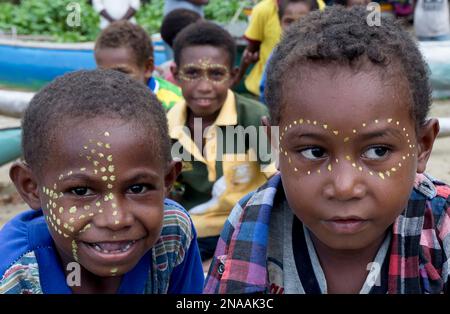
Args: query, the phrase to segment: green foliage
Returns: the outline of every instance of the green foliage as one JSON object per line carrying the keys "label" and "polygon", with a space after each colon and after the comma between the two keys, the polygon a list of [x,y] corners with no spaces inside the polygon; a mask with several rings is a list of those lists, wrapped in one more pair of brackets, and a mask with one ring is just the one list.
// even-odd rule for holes
{"label": "green foliage", "polygon": [[[242,0],[210,0],[209,4],[205,6],[204,11],[205,15],[205,19],[215,21],[223,24],[229,22],[238,10],[240,5],[243,1],[249,4],[253,2],[249,0],[246,1]],[[139,24],[145,28],[149,34],[157,33],[159,32],[163,17],[164,0],[151,0],[150,4],[143,5],[136,15],[136,18]],[[240,20],[246,20],[246,17],[242,12],[239,17]]]}
{"label": "green foliage", "polygon": [[9,28],[12,23],[12,19],[14,10],[15,7],[10,3],[1,3],[0,6],[0,30]]}
{"label": "green foliage", "polygon": [[[210,0],[208,5],[204,8],[205,18],[207,19],[216,21],[220,23],[226,23],[230,21],[239,9],[240,5],[244,2],[251,5],[251,1],[237,0],[229,0],[225,1],[221,0]],[[239,20],[246,20],[246,17],[242,12],[239,17]]]}
{"label": "green foliage", "polygon": [[[80,42],[94,40],[99,32],[99,16],[87,2],[86,0],[79,0],[75,1],[69,0],[22,0],[20,5],[12,6],[8,3],[0,4],[0,28],[4,31],[10,31],[13,26],[17,28],[17,33],[23,35],[44,35],[51,36],[57,41],[61,41]],[[77,2],[80,6],[80,26],[76,26],[72,27],[67,24],[67,17],[72,11],[68,11],[66,8],[70,2]]]}
{"label": "green foliage", "polygon": [[151,0],[149,4],[144,4],[136,14],[136,19],[139,25],[140,25],[150,34],[158,33],[159,32],[163,17],[164,0]]}
{"label": "green foliage", "polygon": [[[92,41],[96,38],[100,31],[99,26],[99,16],[88,3],[87,0],[22,0],[20,5],[14,5],[7,2],[0,3],[0,31],[4,31],[9,32],[13,26],[16,27],[17,33],[23,35],[43,35],[53,37],[56,41],[63,42],[75,42]],[[143,5],[136,15],[137,22],[146,29],[149,34],[158,33],[163,17],[163,12],[164,0],[151,0],[150,3]],[[206,19],[215,21],[223,24],[229,22],[239,8],[240,4],[245,0],[211,0],[204,10]],[[66,9],[67,5],[72,2],[80,4],[81,8],[81,25],[78,27],[70,27],[66,21],[67,17],[70,12]],[[245,14],[240,14],[239,19],[246,20]],[[250,4],[251,0],[245,1]]]}

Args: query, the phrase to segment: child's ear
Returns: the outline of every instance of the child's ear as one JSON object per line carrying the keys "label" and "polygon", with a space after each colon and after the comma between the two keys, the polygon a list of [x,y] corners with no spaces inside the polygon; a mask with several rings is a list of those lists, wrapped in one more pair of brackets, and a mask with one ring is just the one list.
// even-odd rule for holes
{"label": "child's ear", "polygon": [[154,65],[154,59],[153,57],[149,57],[145,63],[145,70],[144,74],[147,81],[150,77],[151,77],[155,68]]}
{"label": "child's ear", "polygon": [[10,177],[14,184],[17,190],[23,199],[31,208],[36,209],[40,209],[41,205],[39,194],[39,188],[37,183],[29,166],[22,162],[15,162],[11,167],[9,173]]}
{"label": "child's ear", "polygon": [[232,86],[238,83],[237,81],[236,83],[237,76],[238,78],[239,70],[241,70],[237,67],[232,67],[230,73],[230,82],[232,82]]}
{"label": "child's ear", "polygon": [[263,116],[261,119],[261,123],[263,127],[264,126],[265,133],[266,133],[272,147],[274,149],[278,150],[278,141],[277,134],[272,134],[272,127],[269,119],[267,116]]}
{"label": "child's ear", "polygon": [[172,63],[170,66],[170,70],[173,76],[177,82],[179,82],[179,78],[178,76],[179,72],[178,67],[175,63]]}
{"label": "child's ear", "polygon": [[[273,154],[274,154],[275,158],[275,166],[278,170],[279,164],[278,159],[279,141],[278,132],[272,133],[272,126],[270,122],[270,120],[267,116],[263,116],[261,119],[261,123],[268,138],[269,139]],[[273,130],[277,130],[276,128]]]}
{"label": "child's ear", "polygon": [[176,160],[172,160],[174,161],[171,161],[168,167],[165,177],[165,193],[166,197],[168,196],[170,192],[172,187],[176,180],[182,169],[182,165],[181,161]]}
{"label": "child's ear", "polygon": [[417,136],[418,154],[417,173],[422,173],[426,170],[426,166],[429,158],[432,151],[433,144],[439,132],[439,121],[433,118],[426,121],[424,125],[420,127],[419,132]]}

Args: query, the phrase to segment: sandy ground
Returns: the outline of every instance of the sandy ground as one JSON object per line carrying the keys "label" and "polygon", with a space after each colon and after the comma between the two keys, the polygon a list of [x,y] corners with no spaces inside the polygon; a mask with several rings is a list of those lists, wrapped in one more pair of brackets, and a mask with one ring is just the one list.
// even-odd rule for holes
{"label": "sandy ground", "polygon": [[[27,209],[27,205],[22,201],[9,178],[9,169],[12,163],[10,163],[0,167],[0,227],[12,217],[23,210]],[[427,172],[434,176],[447,182],[450,182],[450,137],[446,137],[442,138],[438,138],[434,145],[434,149],[427,167]],[[430,116],[435,117],[450,117],[450,101],[435,101],[431,110]],[[0,116],[0,127],[12,127],[20,125],[20,120],[6,117],[4,116]]]}

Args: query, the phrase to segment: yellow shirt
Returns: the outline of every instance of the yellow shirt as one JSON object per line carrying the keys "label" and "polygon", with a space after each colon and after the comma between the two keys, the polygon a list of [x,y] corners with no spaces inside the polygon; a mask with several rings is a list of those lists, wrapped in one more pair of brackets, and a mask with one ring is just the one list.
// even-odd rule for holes
{"label": "yellow shirt", "polygon": [[[260,84],[264,69],[272,51],[281,39],[282,31],[278,14],[278,7],[277,0],[262,0],[253,8],[248,27],[244,35],[248,39],[261,42],[259,59],[245,80],[245,85],[248,90],[254,94],[260,96]],[[316,0],[320,11],[325,8],[325,2],[322,0]]]}
{"label": "yellow shirt", "polygon": [[[266,107],[255,101],[235,94],[229,89],[227,98],[221,109],[219,114],[212,126],[205,133],[205,145],[202,153],[185,129],[187,118],[188,108],[185,102],[180,103],[173,107],[167,114],[170,137],[178,147],[174,156],[183,159],[183,169],[177,181],[185,187],[185,193],[178,201],[188,210],[197,232],[199,238],[219,235],[228,216],[237,202],[247,194],[265,183],[266,179],[276,172],[275,162],[264,162],[257,157],[265,150],[259,146],[259,142],[235,149],[235,145],[228,145],[228,136],[234,136],[225,131],[227,127],[238,126],[245,128],[252,126],[258,127],[260,123],[260,118],[268,114]],[[179,156],[175,156],[180,150],[179,144],[182,148],[183,153]]]}
{"label": "yellow shirt", "polygon": [[263,0],[253,8],[248,27],[245,33],[245,35],[248,39],[261,42],[259,55],[259,59],[249,74],[245,81],[246,88],[255,95],[260,95],[259,87],[264,68],[269,57],[273,49],[280,40],[282,31],[278,15],[278,6],[276,0]]}

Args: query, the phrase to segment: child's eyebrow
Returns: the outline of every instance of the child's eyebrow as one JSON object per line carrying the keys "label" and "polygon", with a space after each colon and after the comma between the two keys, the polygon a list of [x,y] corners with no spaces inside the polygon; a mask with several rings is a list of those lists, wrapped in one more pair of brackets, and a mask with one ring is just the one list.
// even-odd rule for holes
{"label": "child's eyebrow", "polygon": [[91,181],[95,181],[96,177],[97,176],[93,175],[91,176],[84,173],[74,173],[65,176],[59,180],[62,182],[73,180],[82,180]]}
{"label": "child's eyebrow", "polygon": [[391,136],[401,140],[405,139],[401,131],[395,128],[386,128],[386,129],[370,132],[364,133],[360,133],[359,137],[364,140],[368,140],[376,138],[391,137]]}
{"label": "child's eyebrow", "polygon": [[[401,140],[404,140],[404,134],[399,130],[395,128],[387,128],[385,129],[372,131],[362,132],[360,130],[356,133],[356,137],[360,140],[370,140],[375,138],[379,138],[394,137]],[[309,131],[303,133],[300,130],[300,134],[295,134],[294,137],[297,138],[308,138],[318,140],[323,140],[328,137],[327,132],[321,129],[318,133]],[[353,132],[351,137],[355,138],[355,132]],[[342,133],[339,130],[337,134]],[[286,135],[290,137],[294,135]],[[350,131],[346,133],[350,133]]]}
{"label": "child's eyebrow", "polygon": [[141,172],[124,179],[125,182],[136,182],[140,180],[158,180],[160,176],[157,174],[152,172],[146,171],[145,172]]}

